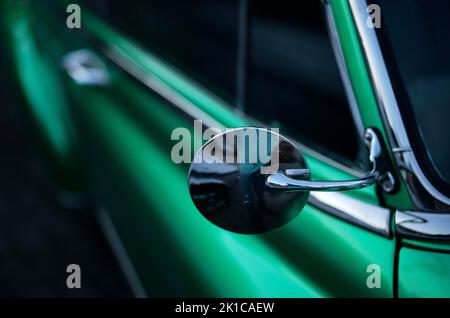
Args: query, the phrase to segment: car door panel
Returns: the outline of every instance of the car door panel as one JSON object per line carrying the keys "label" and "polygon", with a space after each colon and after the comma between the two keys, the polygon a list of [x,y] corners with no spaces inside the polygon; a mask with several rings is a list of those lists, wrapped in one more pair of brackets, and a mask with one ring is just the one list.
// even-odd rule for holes
{"label": "car door panel", "polygon": [[[215,226],[202,217],[193,204],[187,188],[187,164],[176,165],[170,158],[171,132],[179,126],[192,130],[193,119],[212,119],[222,127],[235,127],[252,124],[251,119],[246,118],[227,106],[198,84],[146,50],[139,47],[96,17],[86,14],[84,18],[85,27],[102,44],[97,47],[81,40],[67,50],[61,34],[53,34],[51,41],[62,48],[53,55],[54,61],[59,61],[72,50],[89,48],[105,62],[111,81],[107,86],[81,86],[63,73],[65,92],[70,100],[70,112],[81,147],[80,159],[84,162],[88,190],[102,207],[106,209],[148,296],[290,297],[393,297],[393,286],[395,249],[396,241],[393,237],[380,235],[332,215],[312,204],[308,204],[296,220],[276,231],[262,235],[241,235],[225,231]],[[307,158],[316,178],[330,179],[353,178],[350,174],[309,153]],[[372,263],[381,267],[381,288],[369,288],[367,284],[368,268]],[[351,192],[349,196],[379,206],[376,190],[372,187],[364,190]],[[165,89],[158,91],[145,80],[156,81]],[[192,117],[198,113],[205,117]],[[9,10],[18,10],[13,5]]]}
{"label": "car door panel", "polygon": [[403,247],[400,249],[399,262],[399,287],[398,296],[406,298],[413,297],[448,297],[450,294],[450,253],[416,249],[408,247]]}
{"label": "car door panel", "polygon": [[[186,185],[187,166],[178,166],[170,162],[170,150],[163,138],[153,138],[161,134],[169,138],[171,131],[179,125],[189,127],[190,123],[181,121],[178,113],[169,111],[171,106],[151,94],[124,79],[112,91],[130,96],[109,98],[97,93],[99,100],[85,93],[75,95],[86,99],[77,101],[82,140],[88,140],[89,158],[94,171],[93,180],[104,180],[93,189],[100,196],[98,201],[106,203],[119,233],[131,257],[138,268],[138,272],[145,281],[144,286],[159,286],[157,291],[149,291],[149,295],[201,295],[272,296],[387,296],[392,295],[393,258],[384,257],[388,250],[394,256],[394,241],[342,221],[311,206],[306,208],[295,222],[276,232],[252,238],[224,231],[207,222],[196,210],[191,201]],[[382,276],[382,288],[377,290],[367,289],[367,265],[374,263],[388,269]],[[156,275],[162,268],[179,285],[171,286],[168,281],[169,277]],[[330,258],[329,237],[330,232],[336,240],[333,249],[336,254]],[[365,246],[376,246],[377,250],[364,255]],[[218,291],[226,278],[231,286],[223,288],[223,294]],[[259,287],[242,288],[241,281],[247,281],[248,287],[258,282]],[[146,259],[141,255],[144,248],[147,254],[159,258],[155,261],[150,256]],[[225,269],[217,264],[231,259]],[[202,268],[213,272],[210,278],[202,272]],[[357,246],[351,241],[352,236],[359,236]],[[122,187],[128,190],[120,191],[115,185],[125,183]],[[291,242],[290,249],[283,247],[283,242]],[[339,255],[339,251],[349,254],[342,259]],[[141,118],[146,125],[138,124],[137,117]],[[91,107],[92,101],[103,107]],[[116,101],[127,101],[126,106]],[[109,139],[115,140],[114,144],[108,143]],[[188,266],[193,260],[196,266]],[[123,217],[123,211],[130,211]],[[135,113],[132,117],[125,113]],[[110,195],[120,192],[120,196]],[[243,271],[248,274],[237,275]],[[253,270],[251,277],[246,276]],[[136,145],[130,141],[139,141]],[[203,286],[205,280],[209,283]]]}

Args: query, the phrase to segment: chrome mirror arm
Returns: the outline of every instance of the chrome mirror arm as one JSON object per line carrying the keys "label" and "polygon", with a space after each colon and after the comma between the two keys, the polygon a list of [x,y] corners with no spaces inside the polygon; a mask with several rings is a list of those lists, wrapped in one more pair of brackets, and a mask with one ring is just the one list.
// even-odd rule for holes
{"label": "chrome mirror arm", "polygon": [[369,147],[369,159],[372,169],[366,176],[356,180],[332,181],[318,181],[302,180],[304,176],[309,175],[309,170],[305,169],[301,172],[291,171],[286,171],[286,173],[278,172],[272,174],[267,177],[265,183],[268,188],[275,189],[281,189],[294,192],[299,191],[343,191],[359,189],[367,187],[377,182],[380,183],[384,191],[391,193],[395,190],[395,179],[390,171],[388,162],[385,157],[384,148],[381,142],[380,138],[374,130],[369,128],[365,135],[366,143]]}
{"label": "chrome mirror arm", "polygon": [[[286,224],[299,214],[307,202],[311,191],[340,191],[364,188],[377,182],[387,191],[393,191],[395,183],[391,173],[392,170],[382,140],[375,130],[368,129],[365,135],[366,143],[369,148],[369,160],[371,164],[371,171],[362,179],[343,181],[311,181],[311,172],[299,148],[291,141],[276,132],[264,128],[248,127],[239,127],[216,135],[203,145],[196,154],[190,166],[188,177],[189,192],[195,206],[206,219],[225,230],[243,234],[258,234],[272,231]],[[271,160],[255,160],[256,155],[267,154]],[[267,175],[261,168],[272,168],[276,166],[280,168],[272,169],[275,173]],[[245,142],[238,146],[235,140]],[[236,158],[227,162],[224,158]],[[211,151],[211,149],[222,149],[222,151]]]}
{"label": "chrome mirror arm", "polygon": [[360,179],[356,180],[334,181],[313,181],[293,179],[280,172],[275,173],[267,177],[266,184],[269,188],[278,189],[283,189],[289,191],[342,191],[359,189],[364,188],[373,184],[377,181],[378,176],[378,172],[372,170],[368,175]]}

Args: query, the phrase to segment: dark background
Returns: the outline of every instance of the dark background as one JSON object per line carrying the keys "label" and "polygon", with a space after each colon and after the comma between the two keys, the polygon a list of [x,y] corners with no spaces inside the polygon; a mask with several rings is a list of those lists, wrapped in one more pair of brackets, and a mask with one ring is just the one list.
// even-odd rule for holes
{"label": "dark background", "polygon": [[[62,207],[59,203],[55,190],[46,185],[43,168],[34,150],[33,139],[28,134],[18,114],[19,105],[14,102],[14,91],[5,71],[4,45],[0,40],[0,297],[132,297],[131,292],[91,209],[71,210]],[[81,289],[67,289],[66,284],[66,269],[69,264],[78,264],[81,268]]]}

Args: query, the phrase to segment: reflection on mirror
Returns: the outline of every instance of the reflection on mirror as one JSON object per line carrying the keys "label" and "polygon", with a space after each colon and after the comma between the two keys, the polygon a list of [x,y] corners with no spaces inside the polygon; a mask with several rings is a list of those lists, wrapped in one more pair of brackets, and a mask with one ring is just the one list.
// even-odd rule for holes
{"label": "reflection on mirror", "polygon": [[267,187],[265,183],[268,175],[278,172],[282,172],[291,178],[301,180],[310,180],[310,172],[302,155],[293,142],[273,131],[262,128],[245,127],[225,131],[209,140],[196,154],[190,168],[188,180],[189,190],[194,204],[204,217],[214,224],[222,228],[233,232],[249,234],[263,233],[279,228],[297,216],[305,204],[309,196],[309,191],[293,192]]}

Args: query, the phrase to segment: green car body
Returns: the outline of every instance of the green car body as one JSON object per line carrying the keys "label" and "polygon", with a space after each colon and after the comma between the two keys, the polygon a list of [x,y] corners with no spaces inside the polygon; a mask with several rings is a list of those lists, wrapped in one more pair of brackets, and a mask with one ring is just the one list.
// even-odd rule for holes
{"label": "green car body", "polygon": [[[380,233],[364,225],[335,215],[313,202],[308,204],[294,221],[273,232],[257,235],[243,235],[225,231],[208,222],[197,210],[192,202],[187,185],[188,164],[173,164],[170,155],[172,145],[171,132],[178,127],[192,128],[192,119],[198,119],[225,127],[253,126],[252,119],[231,108],[207,89],[150,51],[139,46],[131,39],[86,9],[83,13],[83,32],[56,27],[60,21],[51,15],[52,8],[40,7],[30,1],[2,1],[0,11],[3,35],[9,49],[10,73],[23,93],[22,109],[30,120],[35,136],[57,180],[66,188],[74,192],[89,193],[101,209],[100,218],[118,251],[126,251],[127,259],[124,263],[138,296],[229,297],[450,297],[450,242],[404,237],[398,234],[395,222],[396,211],[414,210],[414,204],[402,178],[398,178],[399,185],[395,195],[376,190],[375,186],[342,194],[337,197],[360,203],[364,209],[387,215],[387,233]],[[375,91],[349,1],[330,0],[327,9],[331,14],[339,40],[348,76],[364,128],[377,128],[387,146],[391,143]],[[86,48],[99,56],[108,70],[110,83],[103,86],[80,85],[64,72],[60,62],[66,53]],[[333,180],[355,178],[350,171],[312,152],[305,155],[315,179]],[[369,288],[367,283],[370,264],[377,264],[381,270],[381,285],[377,288]],[[395,154],[387,147],[393,163]]]}

